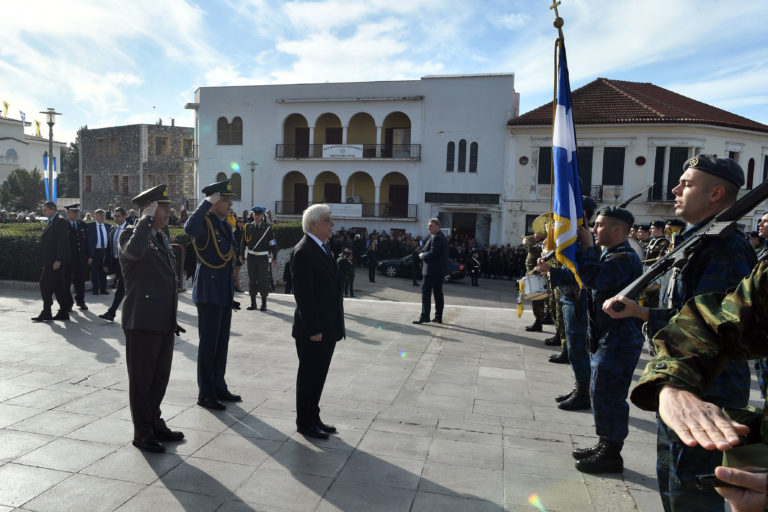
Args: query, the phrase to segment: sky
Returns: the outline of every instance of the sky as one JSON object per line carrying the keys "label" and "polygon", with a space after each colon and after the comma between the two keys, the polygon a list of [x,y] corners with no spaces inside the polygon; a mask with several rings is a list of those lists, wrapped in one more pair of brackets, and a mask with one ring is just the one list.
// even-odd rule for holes
{"label": "sky", "polygon": [[[0,34],[0,100],[9,103],[8,117],[19,119],[22,110],[28,122],[41,121],[43,137],[49,134],[42,111],[51,106],[61,113],[53,130],[56,141],[73,142],[79,129],[175,120],[177,126],[193,126],[194,114],[183,105],[194,100],[194,90],[204,86],[246,85],[418,79],[422,76],[513,72],[522,114],[552,100],[553,79],[553,44],[557,34],[550,0],[327,0],[313,1],[245,0],[67,0],[9,1],[3,7],[4,26]],[[768,125],[768,33],[764,26],[768,13],[768,2],[759,0],[562,0],[558,9],[562,18],[573,90],[599,77],[652,83]],[[34,123],[26,132],[34,134]]]}

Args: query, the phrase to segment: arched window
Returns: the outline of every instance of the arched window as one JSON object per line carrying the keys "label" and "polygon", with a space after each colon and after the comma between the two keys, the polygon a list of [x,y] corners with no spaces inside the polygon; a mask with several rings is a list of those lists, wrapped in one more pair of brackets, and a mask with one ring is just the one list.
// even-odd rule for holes
{"label": "arched window", "polygon": [[240,201],[241,199],[241,173],[236,172],[231,175],[231,181],[232,191],[234,195],[233,200]]}
{"label": "arched window", "polygon": [[227,175],[223,172],[219,172],[216,176],[216,180],[215,180],[217,183],[223,181],[227,179]]}
{"label": "arched window", "polygon": [[458,172],[466,172],[466,147],[467,145],[466,140],[462,139],[459,141],[458,158]]}
{"label": "arched window", "polygon": [[230,136],[229,124],[225,117],[220,117],[217,122],[217,145],[228,145]]}
{"label": "arched window", "polygon": [[478,143],[473,141],[470,145],[469,168],[469,173],[477,173],[478,148]]}
{"label": "arched window", "polygon": [[446,172],[453,172],[455,163],[455,143],[452,141],[447,144],[446,168]]}
{"label": "arched window", "polygon": [[241,117],[235,117],[232,122],[230,126],[230,145],[242,145],[243,137],[243,123]]}
{"label": "arched window", "polygon": [[[16,163],[17,161],[17,154],[15,150],[11,148],[7,150],[5,155],[6,163]],[[47,151],[46,154],[47,156]]]}

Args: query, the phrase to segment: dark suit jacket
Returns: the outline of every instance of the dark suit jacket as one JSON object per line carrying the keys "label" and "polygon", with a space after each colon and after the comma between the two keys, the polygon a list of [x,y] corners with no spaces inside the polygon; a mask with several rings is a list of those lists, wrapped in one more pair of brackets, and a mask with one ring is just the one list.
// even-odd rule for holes
{"label": "dark suit jacket", "polygon": [[[88,257],[93,259],[95,252],[98,241],[98,234],[96,228],[97,224],[94,220],[94,222],[86,223],[88,232]],[[111,224],[105,222],[104,225],[106,229],[107,235],[111,227]]]}
{"label": "dark suit jacket", "polygon": [[87,224],[80,220],[76,220],[76,229],[73,229],[68,219],[67,218],[67,223],[70,236],[70,242],[71,256],[70,265],[86,265],[88,257],[88,245]]}
{"label": "dark suit jacket", "polygon": [[152,218],[144,215],[135,226],[128,226],[120,236],[119,258],[124,278],[125,294],[122,310],[122,326],[124,330],[144,330],[168,332],[176,328],[176,315],[178,298],[175,277],[173,256],[167,238],[164,233],[162,245],[152,233]]}
{"label": "dark suit jacket", "polygon": [[335,342],[345,337],[342,282],[334,260],[324,252],[312,238],[305,234],[295,247],[291,259],[291,266],[293,277],[293,291],[297,306],[295,312],[292,333],[293,338],[305,339],[322,332],[323,342]]}
{"label": "dark suit jacket", "polygon": [[47,269],[51,269],[54,262],[59,261],[63,265],[68,265],[71,259],[70,244],[70,228],[68,222],[58,214],[50,219],[45,228],[41,237],[42,265]]}
{"label": "dark suit jacket", "polygon": [[[114,257],[114,237],[119,225],[112,225],[108,230],[108,241],[104,264],[109,270],[109,274],[120,272],[120,261]],[[126,223],[124,231],[130,225]]]}
{"label": "dark suit jacket", "polygon": [[446,237],[442,231],[437,231],[426,243],[423,250],[423,256],[422,261],[427,264],[427,270],[426,275],[431,276],[446,276],[448,269],[448,245]]}

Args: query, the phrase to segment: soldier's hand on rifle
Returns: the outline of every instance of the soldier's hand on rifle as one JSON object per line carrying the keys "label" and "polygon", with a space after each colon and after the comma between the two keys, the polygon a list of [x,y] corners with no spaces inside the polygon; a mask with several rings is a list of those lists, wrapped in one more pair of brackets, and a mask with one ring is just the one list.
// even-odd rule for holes
{"label": "soldier's hand on rifle", "polygon": [[220,192],[216,192],[207,197],[206,195],[206,200],[212,204],[215,204],[219,200],[221,196]]}
{"label": "soldier's hand on rifle", "polygon": [[[635,317],[647,322],[649,318],[649,308],[642,307],[635,301],[620,295],[618,295],[607,300],[603,303],[602,310],[612,318],[617,319]],[[625,307],[620,311],[613,310],[613,305],[617,303],[622,303]]]}

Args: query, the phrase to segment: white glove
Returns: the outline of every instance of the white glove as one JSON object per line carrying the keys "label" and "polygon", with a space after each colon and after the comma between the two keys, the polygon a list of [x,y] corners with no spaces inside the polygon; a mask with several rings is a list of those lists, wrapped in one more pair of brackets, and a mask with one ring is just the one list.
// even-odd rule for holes
{"label": "white glove", "polygon": [[209,196],[206,196],[206,200],[212,204],[215,204],[219,200],[221,196],[221,192],[215,192]]}
{"label": "white glove", "polygon": [[155,213],[158,206],[158,203],[155,201],[153,201],[142,210],[142,215],[147,215],[153,217]]}

